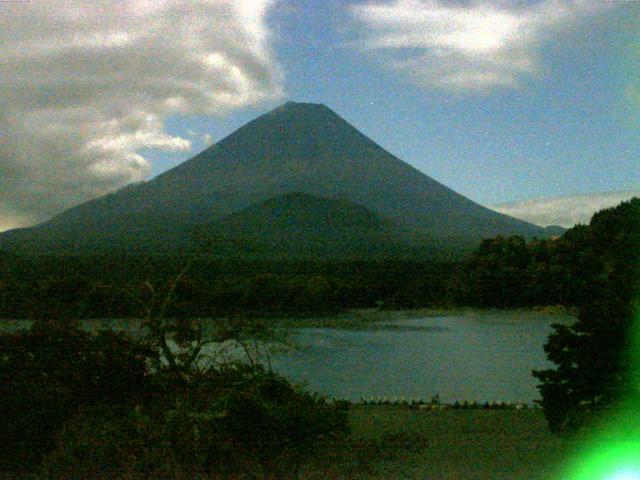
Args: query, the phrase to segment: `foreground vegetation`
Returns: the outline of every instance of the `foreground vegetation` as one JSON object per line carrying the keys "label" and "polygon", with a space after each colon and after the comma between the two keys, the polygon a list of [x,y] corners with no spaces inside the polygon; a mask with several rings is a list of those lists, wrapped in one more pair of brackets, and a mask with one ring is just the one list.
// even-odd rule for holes
{"label": "foreground vegetation", "polygon": [[638,381],[640,377],[640,339],[638,333],[640,318],[640,197],[618,206],[596,213],[588,226],[571,230],[581,238],[578,254],[582,269],[589,273],[589,281],[583,284],[576,277],[574,280],[582,292],[583,299],[578,306],[577,321],[570,326],[557,324],[545,347],[548,359],[555,364],[554,368],[533,373],[541,381],[540,388],[543,408],[550,428],[555,431],[572,430],[590,424],[606,410],[619,407],[624,401],[640,405],[640,390]]}
{"label": "foreground vegetation", "polygon": [[[248,346],[246,362],[225,361],[203,365],[197,361],[204,341],[192,324],[166,319],[156,313],[144,320],[148,335],[144,340],[133,339],[122,332],[102,331],[92,335],[68,321],[36,320],[30,329],[0,336],[0,374],[3,447],[0,451],[0,474],[50,479],[223,478],[295,478],[299,469],[320,449],[339,441],[348,431],[346,405],[327,401],[293,386],[285,379],[259,366]],[[228,325],[208,337],[207,342],[234,342],[244,344],[246,325]],[[180,348],[176,350],[166,349],[169,334]],[[262,333],[252,323],[250,333],[254,340]]]}
{"label": "foreground vegetation", "polygon": [[[461,479],[542,480],[555,480],[562,477],[561,472],[567,459],[571,458],[579,441],[577,437],[558,436],[549,433],[541,410],[458,410],[428,411],[399,406],[353,406],[349,411],[350,433],[338,443],[327,443],[317,448],[298,472],[282,472],[278,478],[294,478],[310,480],[341,479],[402,479],[457,480]],[[129,479],[166,478],[159,476],[153,477],[129,472]],[[32,475],[32,480],[45,480],[47,474],[41,473]],[[204,480],[217,477],[208,474],[197,477]]]}

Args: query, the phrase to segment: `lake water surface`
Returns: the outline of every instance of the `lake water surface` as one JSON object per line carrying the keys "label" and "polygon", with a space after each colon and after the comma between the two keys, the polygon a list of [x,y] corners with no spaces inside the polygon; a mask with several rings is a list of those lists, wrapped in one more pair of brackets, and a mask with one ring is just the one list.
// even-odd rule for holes
{"label": "lake water surface", "polygon": [[[274,354],[271,362],[274,369],[296,383],[303,383],[308,389],[325,395],[359,401],[363,397],[411,397],[427,400],[437,393],[444,402],[460,400],[523,402],[530,403],[539,396],[531,370],[549,367],[543,348],[553,322],[569,324],[575,319],[569,315],[540,313],[529,311],[466,311],[435,316],[422,316],[416,312],[389,312],[383,321],[359,324],[358,328],[298,328],[292,330],[293,339],[298,348]],[[83,322],[84,328],[95,331],[100,328],[111,328],[136,333],[140,322],[124,320],[89,320]],[[0,322],[0,331],[10,331],[28,327],[30,322]]]}
{"label": "lake water surface", "polygon": [[547,314],[532,312],[507,312],[501,311],[412,318],[401,318],[371,325],[361,329],[305,328],[295,329],[293,333],[296,343],[302,347],[298,350],[279,354],[272,361],[274,369],[294,381],[303,383],[311,390],[332,396],[359,400],[363,397],[394,396],[416,397],[428,400],[432,395],[439,394],[441,400],[447,402],[462,400],[522,402],[530,403],[539,396],[531,370],[549,367],[543,348],[551,328],[551,323],[571,323],[574,319],[568,315]]}

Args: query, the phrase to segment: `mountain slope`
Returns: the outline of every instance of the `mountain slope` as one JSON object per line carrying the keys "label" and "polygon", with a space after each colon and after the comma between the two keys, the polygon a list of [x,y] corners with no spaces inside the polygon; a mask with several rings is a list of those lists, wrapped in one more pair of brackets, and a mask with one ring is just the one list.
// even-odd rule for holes
{"label": "mountain slope", "polygon": [[0,246],[36,250],[155,249],[182,248],[186,233],[195,226],[212,222],[254,204],[291,192],[301,192],[322,197],[347,200],[408,228],[421,230],[433,238],[454,242],[472,242],[498,234],[519,234],[529,237],[546,235],[544,229],[487,209],[465,198],[400,160],[376,144],[324,105],[290,102],[250,122],[216,144],[175,168],[146,183],[127,188],[68,210],[39,226],[0,235]]}
{"label": "mountain slope", "polygon": [[213,250],[219,252],[222,247],[227,255],[237,255],[247,258],[261,258],[267,256],[271,258],[324,259],[376,259],[405,257],[410,258],[431,256],[435,253],[431,240],[425,235],[400,226],[362,207],[345,200],[330,199],[302,193],[291,193],[282,195],[248,207],[211,224],[198,228],[199,233],[221,240]]}

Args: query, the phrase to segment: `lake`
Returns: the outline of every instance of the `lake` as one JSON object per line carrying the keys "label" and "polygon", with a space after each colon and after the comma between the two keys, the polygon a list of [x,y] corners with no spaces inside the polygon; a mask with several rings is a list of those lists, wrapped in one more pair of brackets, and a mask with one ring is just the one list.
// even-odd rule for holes
{"label": "lake", "polygon": [[536,388],[537,380],[531,376],[531,369],[543,369],[551,365],[546,359],[543,346],[551,329],[551,323],[571,323],[574,319],[570,315],[515,311],[489,311],[471,313],[392,319],[383,323],[370,324],[360,329],[306,328],[293,329],[293,337],[301,349],[276,355],[272,362],[274,369],[295,382],[304,383],[309,389],[331,396],[359,400],[363,397],[388,397],[401,396],[428,399],[437,393],[444,402],[459,400],[522,402],[530,403],[539,396]]}
{"label": "lake", "polygon": [[[536,386],[537,382],[531,375],[532,369],[543,369],[551,365],[546,359],[543,346],[554,322],[569,324],[575,320],[571,315],[519,311],[467,311],[427,316],[418,312],[387,312],[380,322],[351,322],[349,328],[295,328],[291,331],[297,349],[276,353],[272,359],[273,369],[295,382],[304,384],[309,389],[329,396],[359,401],[363,397],[403,397],[427,400],[438,393],[442,402],[461,400],[520,402],[529,403],[539,397]],[[86,329],[112,328],[135,332],[138,322],[125,320],[94,320],[82,322]],[[27,328],[29,321],[12,322],[0,322],[0,331]],[[336,323],[332,318],[326,324]]]}

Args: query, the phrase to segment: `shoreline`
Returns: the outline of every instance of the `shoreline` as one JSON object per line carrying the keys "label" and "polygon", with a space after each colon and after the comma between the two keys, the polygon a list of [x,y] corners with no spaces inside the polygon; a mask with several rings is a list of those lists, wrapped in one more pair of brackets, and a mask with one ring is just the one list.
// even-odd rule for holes
{"label": "shoreline", "polygon": [[[479,317],[493,315],[524,317],[531,315],[568,316],[576,316],[576,308],[559,305],[501,309],[493,308],[458,307],[435,307],[412,309],[396,309],[372,308],[352,309],[330,315],[278,316],[249,314],[247,318],[257,319],[273,323],[274,327],[284,329],[315,328],[325,328],[351,330],[379,326],[388,326],[393,322],[433,317],[468,316],[475,316]],[[141,318],[95,318],[77,320],[88,330],[95,331],[101,328],[112,328],[116,330],[130,330],[134,331],[140,328]],[[33,320],[29,319],[0,319],[0,334],[29,328]],[[215,318],[201,318],[206,323],[212,322]],[[220,318],[229,318],[222,315]]]}
{"label": "shoreline", "polygon": [[400,320],[409,320],[436,317],[467,316],[475,316],[479,317],[493,315],[516,316],[543,315],[568,317],[569,316],[576,317],[576,310],[572,307],[566,307],[559,305],[502,309],[466,307],[448,307],[409,309],[353,309],[333,316],[321,317],[310,316],[306,317],[278,317],[265,320],[274,320],[278,327],[289,329],[306,328],[326,328],[352,330],[377,325],[383,325],[387,322],[394,322]]}

